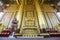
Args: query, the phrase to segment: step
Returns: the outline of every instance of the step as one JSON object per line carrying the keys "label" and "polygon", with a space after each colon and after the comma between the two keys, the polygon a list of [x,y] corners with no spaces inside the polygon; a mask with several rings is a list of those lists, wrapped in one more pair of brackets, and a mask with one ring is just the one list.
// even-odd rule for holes
{"label": "step", "polygon": [[23,30],[23,36],[32,37],[34,37],[38,35],[38,31],[35,29],[27,29]]}

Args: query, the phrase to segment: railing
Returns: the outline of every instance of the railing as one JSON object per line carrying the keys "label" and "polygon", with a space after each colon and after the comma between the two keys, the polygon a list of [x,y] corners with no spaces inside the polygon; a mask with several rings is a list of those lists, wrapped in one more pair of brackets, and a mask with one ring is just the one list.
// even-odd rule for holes
{"label": "railing", "polygon": [[49,28],[49,27],[45,14],[47,13],[42,12],[43,15],[47,25],[47,28]]}
{"label": "railing", "polygon": [[13,14],[9,12],[7,13],[6,13],[1,22],[2,22],[5,27],[7,27],[9,22],[12,15]]}
{"label": "railing", "polygon": [[18,12],[13,12],[8,25],[7,27],[9,28],[10,26],[11,28],[12,20],[16,17],[17,13]]}
{"label": "railing", "polygon": [[1,22],[3,18],[6,14],[5,12],[0,21]]}
{"label": "railing", "polygon": [[7,28],[8,28],[11,20],[14,14],[13,12],[8,23]]}

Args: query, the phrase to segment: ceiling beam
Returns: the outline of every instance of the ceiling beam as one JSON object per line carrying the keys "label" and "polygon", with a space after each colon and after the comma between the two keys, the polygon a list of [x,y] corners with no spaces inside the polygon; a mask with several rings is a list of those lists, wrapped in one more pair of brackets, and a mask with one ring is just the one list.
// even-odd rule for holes
{"label": "ceiling beam", "polygon": [[41,3],[42,5],[44,2],[44,0],[42,0]]}
{"label": "ceiling beam", "polygon": [[19,4],[18,0],[16,0],[16,2],[19,6]]}

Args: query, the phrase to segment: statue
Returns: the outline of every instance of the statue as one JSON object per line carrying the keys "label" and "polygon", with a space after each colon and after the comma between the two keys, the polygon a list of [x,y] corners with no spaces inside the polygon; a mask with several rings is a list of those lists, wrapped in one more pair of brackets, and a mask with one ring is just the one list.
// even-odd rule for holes
{"label": "statue", "polygon": [[12,30],[13,32],[16,31],[18,24],[18,22],[16,18],[15,17],[12,21]]}

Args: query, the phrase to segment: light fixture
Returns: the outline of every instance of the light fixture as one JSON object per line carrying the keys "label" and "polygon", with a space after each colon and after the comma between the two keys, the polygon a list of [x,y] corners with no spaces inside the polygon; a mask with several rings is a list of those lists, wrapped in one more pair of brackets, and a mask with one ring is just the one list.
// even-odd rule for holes
{"label": "light fixture", "polygon": [[0,20],[3,18],[1,17],[5,14],[2,12],[0,12]]}
{"label": "light fixture", "polygon": [[60,12],[58,12],[56,13],[59,20],[60,20]]}
{"label": "light fixture", "polygon": [[0,6],[3,6],[3,4],[0,0]]}
{"label": "light fixture", "polygon": [[59,6],[60,6],[60,1],[56,4]]}

